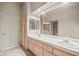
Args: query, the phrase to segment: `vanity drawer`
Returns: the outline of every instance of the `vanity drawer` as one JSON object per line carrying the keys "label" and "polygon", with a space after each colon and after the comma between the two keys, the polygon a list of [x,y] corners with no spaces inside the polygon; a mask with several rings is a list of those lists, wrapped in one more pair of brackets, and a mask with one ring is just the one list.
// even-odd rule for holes
{"label": "vanity drawer", "polygon": [[54,49],[52,47],[44,44],[44,49],[52,53],[52,49]]}
{"label": "vanity drawer", "polygon": [[43,50],[43,56],[55,56],[55,55],[45,50]]}
{"label": "vanity drawer", "polygon": [[54,48],[53,50],[53,54],[57,55],[58,56],[72,56],[72,55],[61,50]]}

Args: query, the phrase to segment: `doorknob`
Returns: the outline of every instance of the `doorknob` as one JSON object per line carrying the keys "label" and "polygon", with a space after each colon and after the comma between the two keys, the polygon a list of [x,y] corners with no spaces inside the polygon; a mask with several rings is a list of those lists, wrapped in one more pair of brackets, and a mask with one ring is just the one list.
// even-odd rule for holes
{"label": "doorknob", "polygon": [[6,33],[2,33],[2,35],[6,35]]}

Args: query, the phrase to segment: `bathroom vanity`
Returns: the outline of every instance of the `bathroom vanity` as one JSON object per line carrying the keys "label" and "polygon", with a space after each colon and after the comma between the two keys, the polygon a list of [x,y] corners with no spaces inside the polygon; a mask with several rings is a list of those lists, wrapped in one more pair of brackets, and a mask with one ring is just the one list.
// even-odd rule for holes
{"label": "bathroom vanity", "polygon": [[[53,4],[50,8],[50,6],[46,9],[43,10],[48,12],[45,12],[45,14],[40,13],[43,11],[37,13],[38,10],[34,11],[34,13],[31,13],[35,15],[31,18],[33,19],[29,19],[30,23],[28,23],[32,25],[29,25],[29,30],[27,36],[28,44],[28,48],[34,55],[39,56],[79,56],[79,23],[77,23],[78,21],[76,20],[79,20],[79,18],[76,17],[78,17],[77,14],[79,10],[76,9],[79,8],[79,6],[75,6],[78,4],[71,4],[73,3],[68,4],[67,6],[65,5],[64,5],[60,8],[61,7],[56,8],[56,7],[57,6],[53,7],[52,8]],[[58,6],[63,4],[59,3],[58,2]],[[38,9],[42,10],[40,9],[43,8],[42,9],[45,7],[42,7]],[[56,9],[56,10],[54,9],[55,7]],[[46,4],[45,6],[47,7]],[[35,14],[36,11],[36,16]],[[68,8],[66,7],[68,6]],[[72,5],[74,6],[71,6]],[[51,11],[48,11],[49,10]],[[36,18],[33,18],[34,17]]]}
{"label": "bathroom vanity", "polygon": [[[57,39],[53,38],[52,39],[50,38],[45,37],[43,36],[44,37],[38,36],[36,36],[36,37],[32,35],[30,36],[28,36],[27,40],[28,38],[28,48],[34,55],[39,56],[75,56],[79,55],[79,48],[78,50],[79,45],[76,49],[75,46],[77,46],[73,44],[71,45],[71,44],[59,41]],[[72,46],[73,45],[73,48]]]}

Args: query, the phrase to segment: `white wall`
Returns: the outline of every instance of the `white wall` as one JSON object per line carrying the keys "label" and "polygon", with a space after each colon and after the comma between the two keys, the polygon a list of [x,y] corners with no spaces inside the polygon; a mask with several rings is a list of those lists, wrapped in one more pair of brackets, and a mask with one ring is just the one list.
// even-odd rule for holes
{"label": "white wall", "polygon": [[5,49],[13,47],[19,45],[20,38],[19,37],[20,31],[20,27],[21,13],[21,7],[19,3],[13,3],[9,2],[11,3],[7,2],[9,3],[0,3],[0,31],[1,29],[0,34],[1,38],[0,36],[0,42],[3,42],[1,43],[0,44],[1,46],[0,47],[3,49]]}

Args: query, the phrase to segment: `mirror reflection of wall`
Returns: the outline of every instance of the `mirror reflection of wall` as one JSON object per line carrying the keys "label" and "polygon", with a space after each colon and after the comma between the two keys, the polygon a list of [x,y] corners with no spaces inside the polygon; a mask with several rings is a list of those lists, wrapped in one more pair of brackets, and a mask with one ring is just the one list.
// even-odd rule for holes
{"label": "mirror reflection of wall", "polygon": [[30,27],[29,25],[30,29],[31,30],[39,30],[40,25],[40,21],[38,20],[30,19],[30,24],[29,22]]}
{"label": "mirror reflection of wall", "polygon": [[30,28],[30,30],[35,30],[35,20],[34,19],[30,19],[30,24],[29,22]]}
{"label": "mirror reflection of wall", "polygon": [[40,21],[38,20],[36,20],[36,29],[39,30],[40,28]]}
{"label": "mirror reflection of wall", "polygon": [[38,33],[39,35],[40,31],[40,20],[34,19],[30,19],[29,26],[30,33]]}

